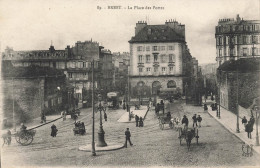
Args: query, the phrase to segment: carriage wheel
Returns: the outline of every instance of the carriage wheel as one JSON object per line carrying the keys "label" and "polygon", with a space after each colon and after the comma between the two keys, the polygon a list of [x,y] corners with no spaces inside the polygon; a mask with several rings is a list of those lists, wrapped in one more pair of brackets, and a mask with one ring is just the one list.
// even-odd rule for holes
{"label": "carriage wheel", "polygon": [[33,137],[30,133],[26,132],[25,133],[21,133],[19,137],[19,141],[21,145],[25,146],[31,144],[33,140]]}

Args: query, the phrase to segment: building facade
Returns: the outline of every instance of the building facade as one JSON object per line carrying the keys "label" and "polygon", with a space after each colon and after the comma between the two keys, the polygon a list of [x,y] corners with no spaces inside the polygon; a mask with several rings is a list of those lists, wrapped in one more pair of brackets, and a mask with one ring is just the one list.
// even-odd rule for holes
{"label": "building facade", "polygon": [[[99,63],[104,59],[104,55],[108,54],[102,54],[99,43],[91,41],[84,41],[86,42],[77,41],[73,47],[68,46],[63,50],[56,50],[52,44],[48,50],[43,50],[21,51],[16,51],[9,47],[6,48],[4,53],[2,53],[2,60],[10,60],[14,67],[28,67],[32,65],[37,65],[41,67],[49,67],[61,70],[63,71],[70,84],[75,88],[74,92],[75,96],[79,101],[80,104],[83,101],[87,101],[87,99],[91,99],[91,95],[86,95],[92,88],[92,72],[91,63],[94,59],[94,78],[95,82],[94,84],[96,88],[99,86],[101,80],[100,79],[100,72],[103,70]],[[111,64],[110,63],[106,64],[102,64],[105,66],[104,71],[108,73],[108,65],[111,70]],[[84,91],[85,95],[83,95]]]}
{"label": "building facade", "polygon": [[182,93],[183,93],[185,81],[190,73],[192,69],[192,58],[187,47],[185,39],[185,25],[180,24],[176,21],[170,20],[168,22],[166,21],[164,25],[149,25],[145,22],[140,22],[136,23],[135,32],[135,36],[129,41],[130,45],[130,71],[129,71],[131,90],[131,97],[150,97],[157,94],[158,90],[162,90],[171,88],[174,89],[178,89]]}
{"label": "building facade", "polygon": [[239,17],[239,15],[237,15],[236,19],[220,19],[217,26],[215,27],[216,49],[216,60],[219,67],[222,63],[223,63],[231,59],[236,60],[240,58],[244,58],[259,57],[260,55],[260,20],[244,20]]}

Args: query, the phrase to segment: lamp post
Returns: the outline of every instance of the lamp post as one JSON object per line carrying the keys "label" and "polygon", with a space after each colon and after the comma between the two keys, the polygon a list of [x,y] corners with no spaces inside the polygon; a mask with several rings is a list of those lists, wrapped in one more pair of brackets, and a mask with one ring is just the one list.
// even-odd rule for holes
{"label": "lamp post", "polygon": [[236,65],[236,80],[237,82],[236,93],[237,91],[236,96],[236,105],[237,117],[236,132],[239,133],[240,132],[239,127],[239,117],[238,102],[238,81],[239,83],[238,78],[238,65]]}
{"label": "lamp post", "polygon": [[258,106],[256,106],[255,105],[254,110],[256,113],[256,146],[259,146],[259,141],[258,128],[258,118],[259,118],[258,114],[259,110]]}
{"label": "lamp post", "polygon": [[96,156],[95,148],[94,135],[94,130],[95,130],[94,128],[95,122],[94,118],[95,120],[95,116],[94,103],[94,87],[95,89],[94,82],[94,59],[91,63],[92,69],[92,156]]}
{"label": "lamp post", "polygon": [[185,95],[186,105],[187,103],[187,91],[188,85],[186,81],[185,88]]}
{"label": "lamp post", "polygon": [[219,76],[220,78],[218,84],[218,101],[219,99],[218,106],[218,117],[220,120],[220,101],[221,103],[220,97],[220,93],[221,79],[221,74],[219,69]]}
{"label": "lamp post", "polygon": [[129,121],[131,121],[130,109],[129,105],[130,107],[130,92],[129,94],[130,90],[129,83],[130,83],[129,78],[130,73],[129,70],[129,64],[127,67],[127,74],[128,72],[127,78],[128,76],[127,85],[127,92],[128,90],[127,94],[128,92],[127,97],[127,106],[126,104],[127,111],[129,114]]}
{"label": "lamp post", "polygon": [[100,125],[98,133],[98,141],[97,145],[98,147],[102,147],[107,146],[107,143],[105,142],[104,135],[105,133],[103,129],[102,122],[102,111],[104,112],[106,111],[106,107],[102,106],[101,101],[101,97],[100,93],[98,97],[99,99],[99,104],[98,109],[100,113]]}

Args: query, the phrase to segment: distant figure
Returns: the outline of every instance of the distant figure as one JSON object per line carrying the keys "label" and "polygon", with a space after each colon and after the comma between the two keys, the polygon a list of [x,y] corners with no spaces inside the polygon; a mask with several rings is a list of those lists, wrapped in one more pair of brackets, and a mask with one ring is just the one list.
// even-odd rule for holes
{"label": "distant figure", "polygon": [[127,128],[127,130],[125,132],[125,138],[126,136],[125,144],[125,148],[127,148],[127,140],[129,142],[131,146],[133,145],[130,139],[131,135],[130,130],[129,132],[129,128]]}
{"label": "distant figure", "polygon": [[255,119],[253,115],[251,115],[250,121],[253,126],[255,122]]}
{"label": "distant figure", "polygon": [[62,114],[63,121],[67,120],[66,119],[66,115],[67,115],[66,111],[63,111]]}
{"label": "distant figure", "polygon": [[201,123],[202,119],[200,115],[198,115],[197,119],[199,127],[201,127]]}
{"label": "distant figure", "polygon": [[9,129],[6,134],[2,134],[3,142],[2,146],[3,148],[4,144],[7,144],[9,146],[11,143],[11,132]]}
{"label": "distant figure", "polygon": [[242,125],[243,123],[244,127],[246,127],[247,121],[246,117],[244,116],[242,120]]}
{"label": "distant figure", "polygon": [[107,120],[107,115],[105,111],[104,113],[104,118],[106,122]]}
{"label": "distant figure", "polygon": [[24,131],[28,128],[23,124],[25,123],[21,123],[20,131]]}
{"label": "distant figure", "polygon": [[42,122],[46,123],[46,117],[44,113],[44,111],[42,111],[41,114],[41,122],[39,123],[44,123]]}
{"label": "distant figure", "polygon": [[160,110],[160,104],[158,102],[155,108],[156,115],[157,114],[158,114]]}
{"label": "distant figure", "polygon": [[125,111],[126,108],[125,101],[123,104],[123,108]]}
{"label": "distant figure", "polygon": [[195,113],[193,117],[192,116],[193,122],[193,128],[196,123],[196,128],[197,126],[197,117]]}
{"label": "distant figure", "polygon": [[186,124],[184,125],[188,127],[188,122],[189,124],[188,117],[187,119],[186,115],[184,115],[182,120],[182,124]]}
{"label": "distant figure", "polygon": [[143,118],[141,116],[139,119],[139,127],[143,127],[144,123],[143,125]]}
{"label": "distant figure", "polygon": [[165,101],[161,100],[160,104],[162,111],[163,109],[163,115],[164,113],[164,102]]}
{"label": "distant figure", "polygon": [[204,111],[206,112],[208,109],[207,105],[205,103],[204,105]]}
{"label": "distant figure", "polygon": [[139,122],[139,118],[136,114],[135,116],[136,126],[137,128],[139,124],[138,125]]}
{"label": "distant figure", "polygon": [[167,118],[171,118],[171,113],[169,111],[167,114]]}
{"label": "distant figure", "polygon": [[247,132],[248,138],[252,139],[251,138],[251,133],[253,130],[253,125],[250,120],[247,125],[246,123],[245,131]]}
{"label": "distant figure", "polygon": [[211,96],[211,100],[214,101],[214,98],[212,93]]}
{"label": "distant figure", "polygon": [[51,127],[51,135],[52,137],[56,137],[57,133],[57,131],[58,131],[56,126],[53,124]]}

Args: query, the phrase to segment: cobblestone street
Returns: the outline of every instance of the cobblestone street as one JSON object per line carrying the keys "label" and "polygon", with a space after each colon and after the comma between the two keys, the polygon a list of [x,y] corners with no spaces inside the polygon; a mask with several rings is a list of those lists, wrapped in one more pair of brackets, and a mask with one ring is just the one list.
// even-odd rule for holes
{"label": "cobblestone street", "polygon": [[[1,154],[3,167],[10,167],[10,165],[23,166],[78,166],[108,166],[112,167],[129,166],[196,166],[200,167],[217,166],[259,166],[259,155],[255,153],[252,157],[246,157],[242,156],[242,142],[229,132],[216,121],[208,113],[204,112],[202,107],[188,105],[187,107],[184,102],[176,102],[171,104],[172,116],[182,117],[185,113],[189,120],[189,126],[192,126],[191,118],[194,114],[201,115],[202,119],[202,126],[199,130],[199,146],[194,138],[191,143],[191,149],[189,152],[185,143],[181,145],[178,138],[178,132],[170,128],[166,124],[164,130],[160,130],[157,117],[153,111],[149,111],[144,122],[144,127],[135,127],[135,123],[120,123],[116,121],[126,112],[120,109],[116,111],[111,110],[107,111],[108,121],[103,124],[106,142],[111,142],[124,143],[124,130],[129,127],[132,135],[131,140],[134,145],[119,150],[102,152],[97,152],[97,156],[93,157],[90,152],[78,151],[79,146],[85,145],[91,143],[91,109],[83,110],[79,120],[86,122],[87,136],[74,136],[72,130],[74,126],[73,120],[69,119],[65,121],[57,120],[55,124],[59,130],[56,139],[50,136],[50,125],[48,125],[38,128],[36,135],[32,144],[28,146],[21,146],[17,144],[13,137],[11,146],[4,146]],[[99,113],[96,113],[95,138],[97,144],[97,133],[99,125]]]}

